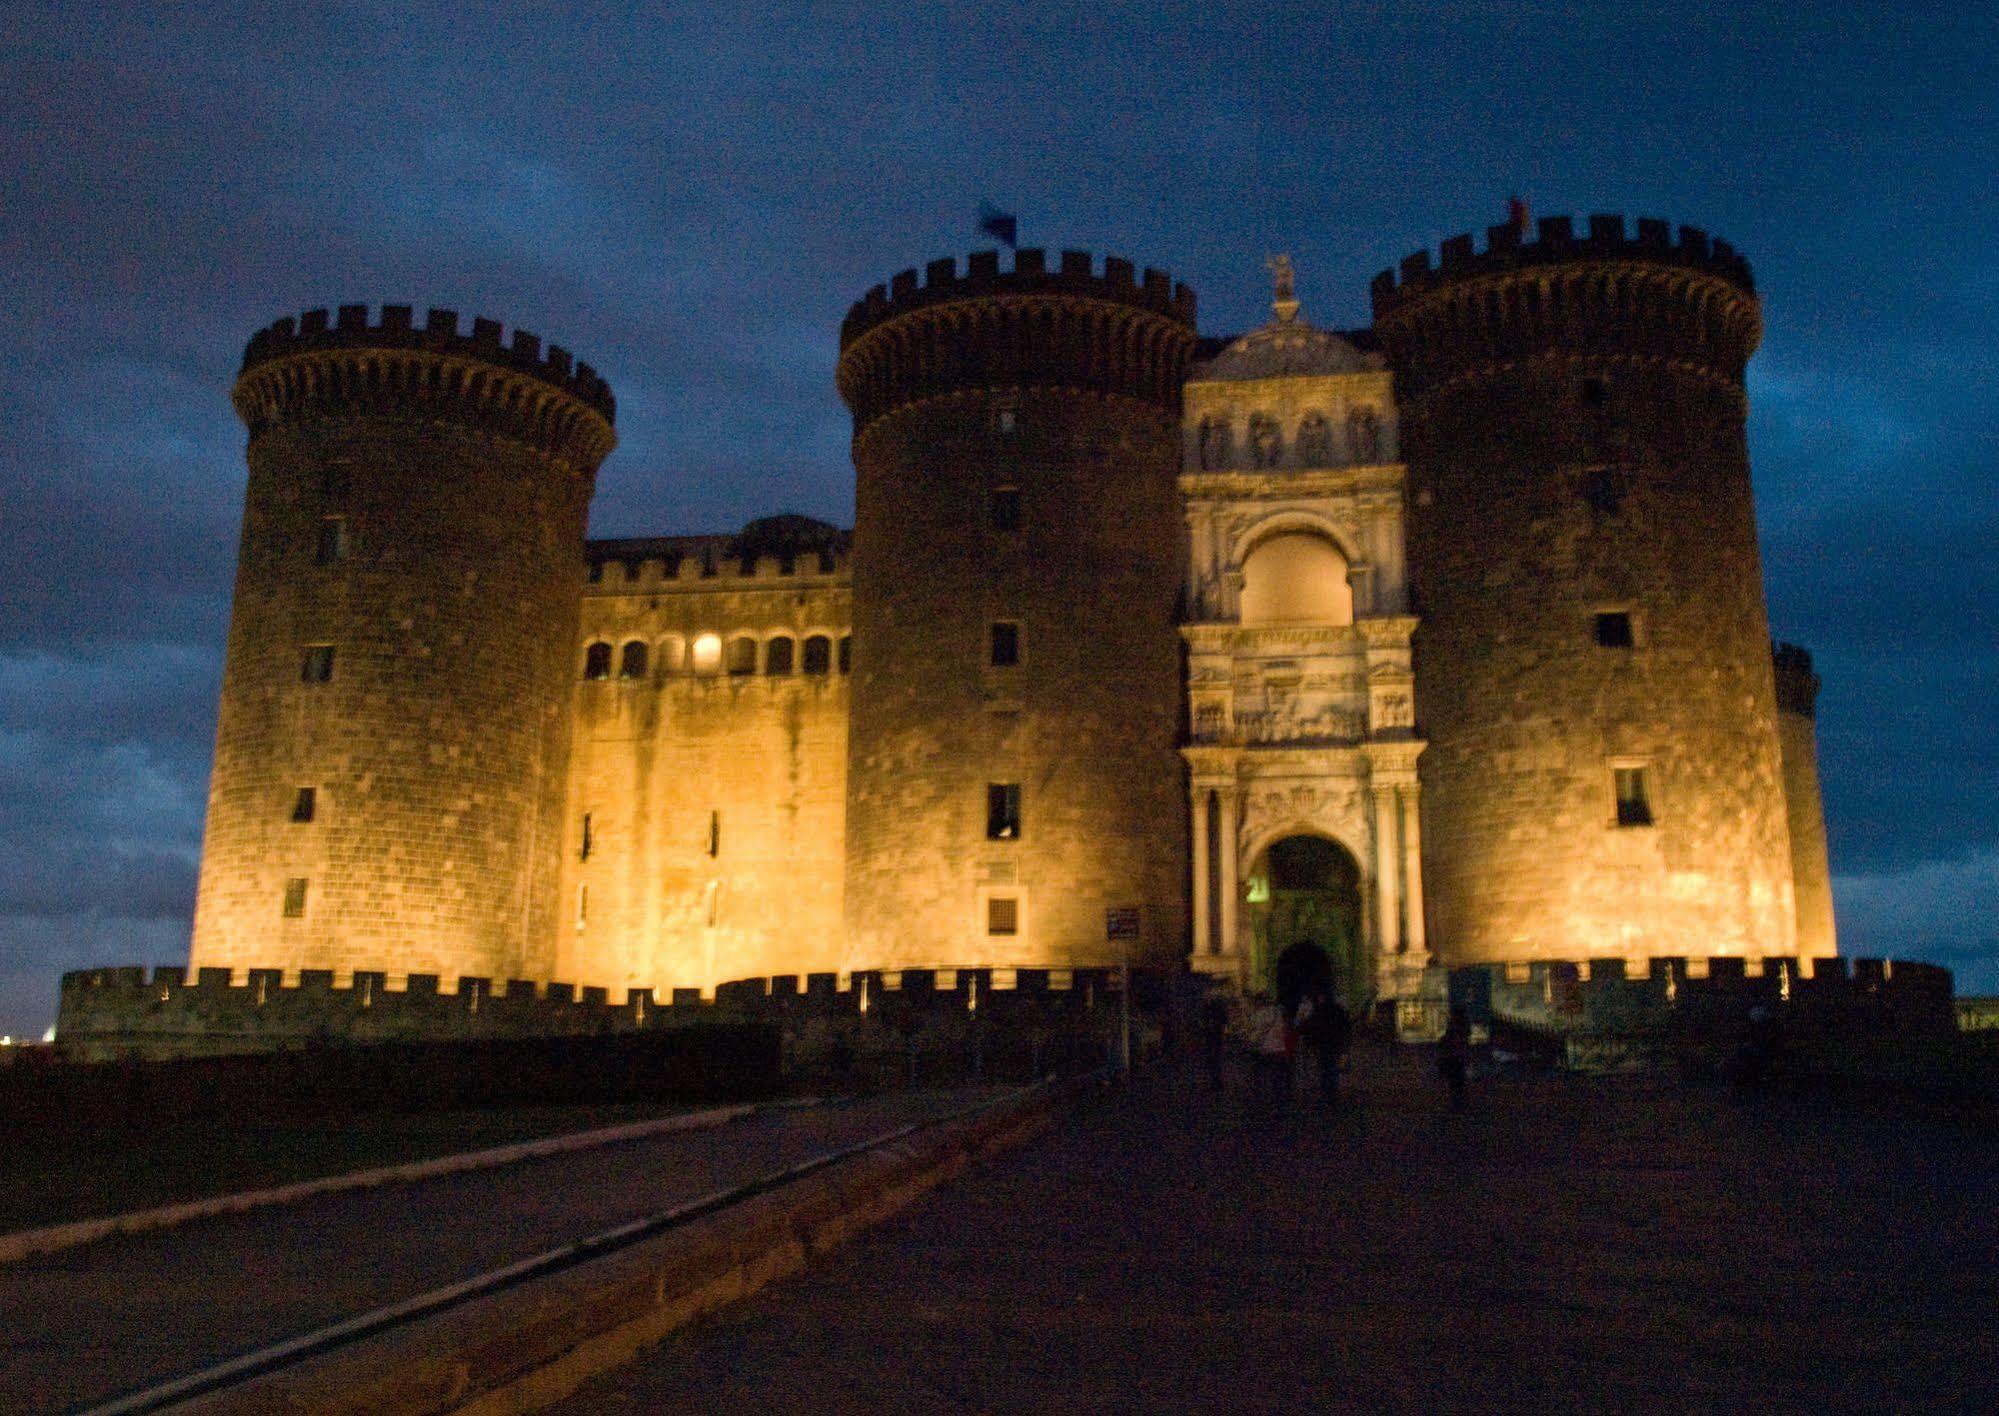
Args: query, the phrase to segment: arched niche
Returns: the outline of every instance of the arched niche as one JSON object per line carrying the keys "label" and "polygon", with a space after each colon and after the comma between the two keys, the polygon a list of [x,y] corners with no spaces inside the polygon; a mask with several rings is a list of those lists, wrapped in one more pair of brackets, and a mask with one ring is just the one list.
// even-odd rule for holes
{"label": "arched niche", "polygon": [[1330,538],[1313,529],[1284,529],[1261,539],[1250,549],[1242,565],[1243,582],[1240,597],[1240,622],[1244,625],[1303,624],[1351,624],[1355,616],[1348,558]]}

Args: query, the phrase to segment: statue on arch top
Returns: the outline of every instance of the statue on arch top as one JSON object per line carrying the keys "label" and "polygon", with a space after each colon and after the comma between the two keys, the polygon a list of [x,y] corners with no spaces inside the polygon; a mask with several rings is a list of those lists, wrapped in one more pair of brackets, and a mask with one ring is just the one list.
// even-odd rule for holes
{"label": "statue on arch top", "polygon": [[1296,317],[1300,304],[1295,295],[1295,273],[1290,257],[1282,253],[1269,257],[1266,264],[1273,277],[1273,309],[1279,321],[1288,323]]}

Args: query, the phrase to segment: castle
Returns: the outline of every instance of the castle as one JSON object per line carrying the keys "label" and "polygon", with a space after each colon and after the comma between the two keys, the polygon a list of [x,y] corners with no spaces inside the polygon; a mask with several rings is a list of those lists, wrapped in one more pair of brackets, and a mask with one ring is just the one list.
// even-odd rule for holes
{"label": "castle", "polygon": [[1356,1001],[1420,999],[1454,965],[1720,958],[1832,957],[1835,947],[1806,654],[1769,642],[1746,456],[1744,370],[1761,331],[1750,267],[1725,243],[1689,227],[1593,215],[1456,237],[1374,278],[1372,328],[1340,334],[1306,321],[1281,257],[1271,320],[1237,339],[1203,338],[1189,289],[1120,259],[986,251],[904,272],[855,303],[841,328],[837,385],[854,418],[855,530],[777,515],[730,535],[585,541],[594,473],[615,443],[611,389],[565,350],[447,311],[349,306],[279,321],[250,340],[233,400],[249,431],[249,475],[190,967],[375,978],[559,981],[625,999],[789,974],[1187,966],[1245,989],[1266,987],[1287,952],[1310,949]]}

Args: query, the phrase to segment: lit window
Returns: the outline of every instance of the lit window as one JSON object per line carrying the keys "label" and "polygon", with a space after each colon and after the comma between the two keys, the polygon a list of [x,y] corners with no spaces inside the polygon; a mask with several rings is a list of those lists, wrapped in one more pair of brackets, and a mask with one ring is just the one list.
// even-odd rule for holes
{"label": "lit window", "polygon": [[647,644],[639,639],[628,642],[623,646],[620,663],[619,676],[623,679],[643,679],[647,676],[649,655]]}
{"label": "lit window", "polygon": [[1017,898],[1009,896],[994,896],[988,898],[987,915],[987,933],[991,936],[1016,936],[1019,931],[1019,903]]}
{"label": "lit window", "polygon": [[719,636],[709,633],[698,636],[693,642],[691,652],[691,665],[694,672],[701,675],[713,675],[720,669],[722,649]]}
{"label": "lit window", "polygon": [[294,823],[310,823],[315,819],[316,809],[316,788],[309,786],[301,786],[297,790],[290,820]]}
{"label": "lit window", "polygon": [[1021,503],[1020,492],[1017,487],[1001,487],[993,490],[989,498],[989,520],[991,528],[996,531],[1007,532],[1019,531],[1021,524]]}
{"label": "lit window", "polygon": [[789,637],[780,636],[770,640],[766,648],[765,671],[771,675],[788,675],[792,672],[794,659],[794,641]]}
{"label": "lit window", "polygon": [[334,645],[309,645],[304,652],[301,669],[301,681],[310,684],[322,684],[330,681],[333,671]]}
{"label": "lit window", "polygon": [[1631,618],[1627,612],[1606,612],[1595,615],[1595,639],[1598,646],[1614,648],[1631,648],[1635,643]]}
{"label": "lit window", "polygon": [[585,679],[594,681],[608,679],[611,672],[612,646],[605,642],[596,642],[587,646],[584,670]]}
{"label": "lit window", "polygon": [[1019,624],[1009,621],[995,621],[990,628],[990,663],[996,667],[1015,667],[1019,661]]}
{"label": "lit window", "polygon": [[287,918],[299,918],[305,916],[308,880],[302,877],[294,877],[286,881],[283,902],[283,916]]}
{"label": "lit window", "polygon": [[1653,825],[1654,819],[1647,789],[1646,769],[1638,766],[1613,768],[1617,826],[1622,827]]}
{"label": "lit window", "polygon": [[1019,839],[1021,828],[1021,788],[1019,784],[988,783],[988,803],[987,838],[997,840]]}
{"label": "lit window", "polygon": [[346,523],[344,518],[336,516],[323,517],[319,524],[315,556],[316,563],[323,566],[335,563],[345,558],[347,547]]}
{"label": "lit window", "polygon": [[731,639],[728,649],[728,673],[734,677],[755,674],[757,664],[757,641],[753,638],[743,636]]}
{"label": "lit window", "polygon": [[806,639],[803,648],[803,673],[810,675],[827,675],[831,670],[832,643],[827,636],[816,635]]}

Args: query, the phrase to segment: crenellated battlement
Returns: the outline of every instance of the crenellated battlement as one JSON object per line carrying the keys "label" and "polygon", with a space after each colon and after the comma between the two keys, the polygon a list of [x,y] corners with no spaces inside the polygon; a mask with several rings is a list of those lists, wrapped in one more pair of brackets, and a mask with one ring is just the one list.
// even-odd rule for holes
{"label": "crenellated battlement", "polygon": [[740,581],[764,582],[751,588],[776,588],[767,581],[830,577],[843,581],[849,578],[852,532],[802,516],[776,516],[752,522],[738,533],[592,540],[585,545],[589,584],[610,587],[669,584],[713,589],[726,588]]}
{"label": "crenellated battlement", "polygon": [[364,414],[383,416],[450,416],[471,420],[537,444],[592,473],[614,445],[615,401],[608,384],[590,366],[528,331],[514,329],[510,340],[499,321],[478,317],[462,332],[457,311],[431,308],[419,326],[409,305],[383,305],[372,322],[368,305],[347,305],[280,319],[250,338],[232,398],[253,439],[266,429],[303,418]]}
{"label": "crenellated battlement", "polygon": [[1815,701],[1822,682],[1814,671],[1811,654],[1801,646],[1778,641],[1772,643],[1772,649],[1778,705],[1781,711],[1811,718],[1815,716]]}
{"label": "crenellated battlement", "polygon": [[1451,998],[1467,1007],[1475,1021],[1492,1020],[1551,1035],[1645,1035],[1725,1033],[1746,1025],[1750,1008],[1763,1006],[1796,1030],[1853,1033],[1881,1031],[1946,1033],[1955,1027],[1952,974],[1931,964],[1882,959],[1789,956],[1656,957],[1636,962],[1618,959],[1477,965],[1451,971]]}
{"label": "crenellated battlement", "polygon": [[1535,239],[1527,239],[1519,226],[1509,222],[1487,227],[1485,248],[1475,249],[1473,233],[1458,234],[1442,242],[1437,261],[1428,249],[1405,257],[1397,268],[1376,274],[1369,289],[1377,319],[1408,299],[1456,281],[1523,269],[1581,262],[1618,261],[1677,267],[1726,280],[1751,297],[1756,292],[1749,263],[1728,243],[1698,228],[1682,225],[1675,230],[1662,218],[1638,218],[1634,234],[1627,233],[1625,216],[1593,213],[1580,234],[1571,215],[1544,217],[1538,222]]}
{"label": "crenellated battlement", "polygon": [[1174,412],[1195,343],[1196,297],[1156,268],[1138,272],[1131,262],[1111,256],[1098,268],[1087,251],[1063,251],[1053,268],[1041,249],[1016,251],[1012,270],[1002,270],[997,251],[974,252],[962,271],[954,257],[931,261],[921,273],[907,269],[854,304],[842,326],[837,386],[854,414],[857,432],[880,414],[925,398],[983,389],[1066,388],[1136,398]]}
{"label": "crenellated battlement", "polygon": [[850,308],[841,328],[842,351],[873,328],[892,319],[938,303],[1000,296],[1067,294],[1135,306],[1172,317],[1191,327],[1195,323],[1197,298],[1193,290],[1158,269],[1146,267],[1141,274],[1130,260],[1107,256],[1098,268],[1090,252],[1064,249],[1051,269],[1044,249],[1028,248],[1015,251],[1013,268],[1003,271],[998,250],[973,251],[961,271],[955,256],[932,260],[919,272],[913,268],[900,271],[888,283],[874,286]]}
{"label": "crenellated battlement", "polygon": [[633,988],[614,999],[605,988],[514,980],[358,971],[337,983],[331,971],[199,969],[122,967],[72,971],[62,979],[56,1042],[63,1055],[80,1060],[279,1051],[326,1043],[573,1036],[644,1031],[683,1025],[691,1019],[718,1014],[745,1020],[882,1015],[977,1014],[980,1010],[1092,1012],[1112,1005],[1124,983],[1116,969],[911,968],[751,978],[720,984],[709,999],[693,988],[677,988],[659,998],[651,988]]}
{"label": "crenellated battlement", "polygon": [[1663,219],[1641,218],[1633,236],[1621,216],[1590,216],[1586,233],[1578,234],[1570,217],[1543,218],[1533,241],[1512,224],[1491,227],[1483,251],[1468,233],[1444,241],[1439,261],[1427,249],[1376,276],[1370,287],[1376,327],[1396,369],[1398,398],[1412,402],[1452,379],[1551,355],[1606,361],[1646,360],[1700,372],[1737,387],[1761,334],[1760,309],[1748,263],[1727,243],[1689,226],[1672,230]]}

